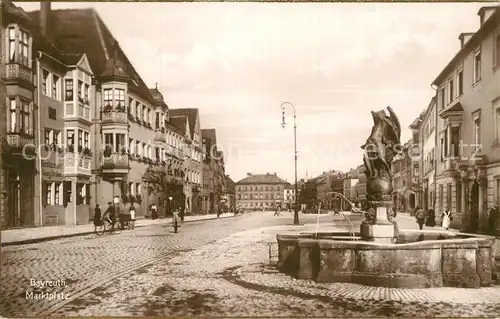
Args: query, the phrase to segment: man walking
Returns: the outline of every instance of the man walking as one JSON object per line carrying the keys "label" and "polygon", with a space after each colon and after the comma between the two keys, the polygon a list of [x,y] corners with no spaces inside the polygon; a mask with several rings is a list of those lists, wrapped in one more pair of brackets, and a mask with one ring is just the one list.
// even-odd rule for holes
{"label": "man walking", "polygon": [[422,230],[425,223],[425,219],[426,215],[424,210],[418,206],[417,206],[415,210],[416,211],[415,215],[417,222],[419,226],[419,229]]}
{"label": "man walking", "polygon": [[493,208],[490,210],[488,218],[490,235],[494,236],[495,235],[496,235],[498,220],[499,214],[500,216],[500,210],[498,201],[496,201]]}
{"label": "man walking", "polygon": [[276,205],[275,210],[274,216],[279,216],[280,215],[278,205],[277,207]]}

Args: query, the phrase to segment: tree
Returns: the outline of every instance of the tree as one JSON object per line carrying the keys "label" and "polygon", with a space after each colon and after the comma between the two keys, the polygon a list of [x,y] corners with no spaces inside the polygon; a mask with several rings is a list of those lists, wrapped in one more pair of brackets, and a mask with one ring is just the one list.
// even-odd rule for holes
{"label": "tree", "polygon": [[169,201],[169,205],[174,205],[174,207],[169,207],[173,209],[176,206],[181,206],[183,209],[185,202],[185,196],[183,192],[183,183],[176,178],[167,175],[164,167],[154,165],[150,165],[147,169],[142,179],[148,183],[148,191],[150,194],[155,193],[160,197],[164,199],[169,199],[167,198],[172,197],[172,202]]}
{"label": "tree", "polygon": [[316,199],[317,195],[317,190],[315,181],[307,181],[304,185],[302,189],[299,193],[298,199],[300,204],[313,205]]}

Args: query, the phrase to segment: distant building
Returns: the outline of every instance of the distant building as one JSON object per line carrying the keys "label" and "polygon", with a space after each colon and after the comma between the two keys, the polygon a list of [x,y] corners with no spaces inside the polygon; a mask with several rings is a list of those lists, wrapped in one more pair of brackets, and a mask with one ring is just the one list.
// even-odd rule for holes
{"label": "distant building", "polygon": [[247,173],[247,177],[241,180],[236,183],[236,204],[238,208],[247,209],[260,209],[269,208],[277,206],[281,206],[284,204],[283,191],[290,184],[276,175],[276,173],[258,174]]}
{"label": "distant building", "polygon": [[283,208],[288,209],[292,209],[293,205],[295,204],[296,198],[295,189],[295,185],[286,185],[284,188],[283,192],[284,194],[283,198],[284,200],[284,204],[285,204]]}
{"label": "distant building", "polygon": [[[355,204],[358,200],[356,194],[356,186],[359,180],[358,177],[358,173],[357,169],[353,169],[346,173],[346,174],[343,181],[343,194],[350,202]],[[347,210],[351,208],[348,203],[345,203],[343,209],[343,210]]]}

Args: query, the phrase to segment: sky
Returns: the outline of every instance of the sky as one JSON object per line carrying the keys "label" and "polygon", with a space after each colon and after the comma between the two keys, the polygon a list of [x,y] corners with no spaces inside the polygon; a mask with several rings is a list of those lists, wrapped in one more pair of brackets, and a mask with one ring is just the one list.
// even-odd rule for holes
{"label": "sky", "polygon": [[[427,106],[435,93],[430,84],[461,47],[458,37],[461,32],[475,32],[479,27],[478,9],[485,3],[295,3],[52,3],[52,9],[92,7],[98,12],[148,86],[153,87],[157,84],[170,108],[199,108],[202,128],[216,128],[217,140],[225,155],[226,172],[236,182],[250,173],[274,173],[290,182],[294,181],[294,149],[293,108],[285,107],[286,128],[282,128],[282,102],[287,101],[294,105],[296,112],[298,163],[298,178],[313,177],[332,169],[346,171],[363,163],[361,146],[366,140],[373,124],[370,112],[391,106],[399,117],[402,127],[402,143],[411,137],[410,124]],[[15,3],[28,11],[39,9],[39,3]]]}

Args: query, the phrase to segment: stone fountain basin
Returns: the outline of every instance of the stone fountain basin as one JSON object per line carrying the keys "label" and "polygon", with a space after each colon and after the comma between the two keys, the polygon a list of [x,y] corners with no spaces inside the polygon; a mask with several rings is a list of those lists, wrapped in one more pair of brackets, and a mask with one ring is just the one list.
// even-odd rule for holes
{"label": "stone fountain basin", "polygon": [[301,279],[315,280],[319,282],[348,282],[374,286],[401,288],[461,287],[466,288],[478,288],[482,286],[490,286],[493,282],[494,256],[493,252],[494,238],[445,231],[425,230],[420,231],[408,230],[400,230],[396,242],[392,244],[362,241],[359,233],[352,234],[347,232],[293,233],[277,234],[279,257],[277,265],[279,271]]}

